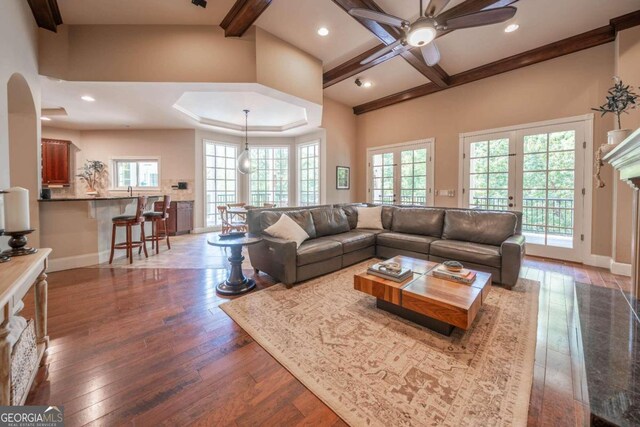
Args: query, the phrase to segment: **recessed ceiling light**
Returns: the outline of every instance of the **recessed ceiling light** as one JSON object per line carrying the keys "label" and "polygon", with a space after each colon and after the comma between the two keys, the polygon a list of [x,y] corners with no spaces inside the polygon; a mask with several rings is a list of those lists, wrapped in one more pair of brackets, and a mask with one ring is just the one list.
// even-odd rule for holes
{"label": "recessed ceiling light", "polygon": [[328,28],[324,27],[319,27],[317,31],[318,35],[323,36],[323,37],[328,35],[329,33],[329,32]]}
{"label": "recessed ceiling light", "polygon": [[372,82],[368,81],[364,81],[366,82],[363,82],[363,87],[368,88],[370,88],[372,86]]}
{"label": "recessed ceiling light", "polygon": [[518,24],[511,24],[507,26],[504,31],[507,33],[510,33],[515,31],[518,30],[519,26]]}
{"label": "recessed ceiling light", "polygon": [[44,116],[42,116],[41,119],[43,121],[51,121],[52,119],[48,117]]}
{"label": "recessed ceiling light", "polygon": [[94,98],[88,95],[85,95],[81,97],[81,99],[87,102],[94,102],[95,100]]}

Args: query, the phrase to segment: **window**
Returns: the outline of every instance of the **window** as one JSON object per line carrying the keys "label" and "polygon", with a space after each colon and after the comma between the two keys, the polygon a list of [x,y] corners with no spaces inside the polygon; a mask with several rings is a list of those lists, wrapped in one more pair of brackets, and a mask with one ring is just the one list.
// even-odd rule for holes
{"label": "window", "polygon": [[319,156],[320,144],[317,142],[297,146],[298,176],[298,202],[300,206],[316,205],[320,203],[320,154]]}
{"label": "window", "polygon": [[159,159],[117,159],[113,161],[114,179],[114,187],[117,189],[125,189],[129,187],[149,189],[152,188],[159,188]]}
{"label": "window", "polygon": [[221,224],[221,219],[217,208],[224,205],[237,202],[237,184],[236,161],[238,150],[237,146],[233,145],[218,143],[213,141],[205,140],[205,169],[206,201],[206,221],[208,227],[216,226]]}
{"label": "window", "polygon": [[273,203],[280,207],[289,205],[289,147],[250,147],[250,153],[252,166],[254,170],[250,175],[249,187],[250,193],[249,205],[261,206],[265,203]]}

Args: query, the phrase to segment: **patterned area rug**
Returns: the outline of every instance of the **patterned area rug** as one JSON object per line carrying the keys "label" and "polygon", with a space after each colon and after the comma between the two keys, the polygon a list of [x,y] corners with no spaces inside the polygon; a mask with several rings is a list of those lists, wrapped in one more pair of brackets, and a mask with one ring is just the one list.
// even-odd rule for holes
{"label": "patterned area rug", "polygon": [[468,332],[456,329],[449,338],[375,308],[375,298],[353,290],[353,276],[375,261],[368,261],[288,289],[280,284],[224,304],[220,307],[299,380],[349,424],[380,426],[438,425],[509,426],[526,424],[532,381],[536,339],[539,283],[523,278],[511,292],[496,286],[491,289],[488,299]]}

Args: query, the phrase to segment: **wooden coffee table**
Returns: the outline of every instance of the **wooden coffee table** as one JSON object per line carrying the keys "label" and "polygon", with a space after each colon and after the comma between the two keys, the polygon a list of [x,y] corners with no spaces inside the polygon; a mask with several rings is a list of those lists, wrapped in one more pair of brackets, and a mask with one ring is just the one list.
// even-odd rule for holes
{"label": "wooden coffee table", "polygon": [[491,274],[477,271],[475,280],[470,286],[434,277],[430,272],[438,263],[398,255],[390,260],[412,269],[414,273],[412,277],[401,283],[388,280],[363,272],[354,276],[354,289],[364,292],[377,298],[377,307],[412,321],[442,334],[450,335],[456,326],[465,330],[470,327],[491,288]]}

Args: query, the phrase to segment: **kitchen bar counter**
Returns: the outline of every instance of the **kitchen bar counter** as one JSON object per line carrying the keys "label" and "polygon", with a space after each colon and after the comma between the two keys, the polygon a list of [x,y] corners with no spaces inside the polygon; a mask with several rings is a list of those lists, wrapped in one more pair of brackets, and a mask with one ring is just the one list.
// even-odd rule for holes
{"label": "kitchen bar counter", "polygon": [[[119,200],[136,199],[138,196],[122,196],[120,197],[89,197],[67,198],[63,198],[41,199],[37,200],[40,202],[63,202],[86,201],[98,201]],[[147,196],[150,197],[161,197],[159,196]]]}

